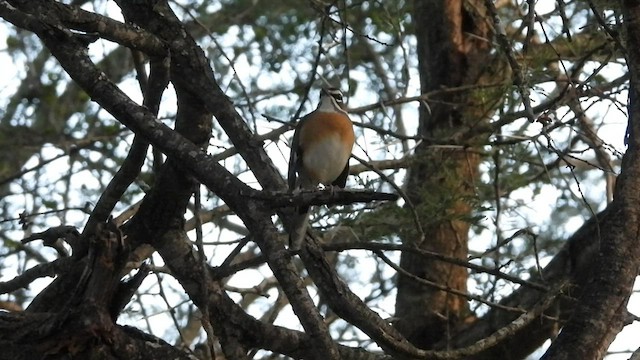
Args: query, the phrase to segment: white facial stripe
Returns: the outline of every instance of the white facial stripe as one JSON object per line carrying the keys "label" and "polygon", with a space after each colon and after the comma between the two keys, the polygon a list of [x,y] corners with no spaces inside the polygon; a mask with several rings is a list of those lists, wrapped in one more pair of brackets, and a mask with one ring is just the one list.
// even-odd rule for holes
{"label": "white facial stripe", "polygon": [[334,89],[332,89],[327,91],[329,95],[338,101],[338,99],[342,100],[343,96],[342,92],[340,90]]}
{"label": "white facial stripe", "polygon": [[347,112],[344,110],[342,108],[338,103],[335,98],[329,95],[323,94],[323,96],[321,96],[320,103],[318,106],[317,111],[324,112],[339,112],[344,114],[347,115]]}

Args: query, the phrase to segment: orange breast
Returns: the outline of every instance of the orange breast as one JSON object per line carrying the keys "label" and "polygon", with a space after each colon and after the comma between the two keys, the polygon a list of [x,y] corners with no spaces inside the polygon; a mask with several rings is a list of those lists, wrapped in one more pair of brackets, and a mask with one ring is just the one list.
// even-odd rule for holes
{"label": "orange breast", "polygon": [[346,114],[338,113],[317,112],[307,119],[300,132],[299,145],[302,150],[302,162],[306,172],[314,183],[321,183],[329,186],[341,173],[348,161],[355,139],[352,122]]}
{"label": "orange breast", "polygon": [[315,141],[319,141],[328,136],[339,134],[340,140],[344,143],[345,147],[351,149],[355,141],[355,137],[352,122],[346,114],[338,113],[318,112],[309,118],[304,125],[301,131],[299,144],[303,151],[309,150]]}

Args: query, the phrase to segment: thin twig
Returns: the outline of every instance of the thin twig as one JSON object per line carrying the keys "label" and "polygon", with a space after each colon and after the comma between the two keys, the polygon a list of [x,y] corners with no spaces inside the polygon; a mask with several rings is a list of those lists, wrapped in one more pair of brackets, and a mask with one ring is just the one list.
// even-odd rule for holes
{"label": "thin twig", "polygon": [[364,250],[375,251],[396,251],[411,252],[429,259],[434,259],[440,261],[445,262],[470,269],[477,273],[485,273],[525,286],[541,291],[549,291],[547,286],[536,282],[524,280],[517,277],[502,272],[496,269],[475,264],[466,260],[448,256],[435,252],[424,250],[411,246],[404,245],[373,242],[350,242],[326,244],[322,246],[323,250],[328,251]]}
{"label": "thin twig", "polygon": [[512,312],[526,313],[528,311],[520,308],[516,308],[485,300],[485,299],[479,296],[467,293],[423,278],[415,275],[409,272],[393,262],[380,250],[374,250],[373,252],[379,257],[388,265],[395,270],[402,276],[407,277],[423,285],[466,298],[468,300],[474,300],[494,308]]}
{"label": "thin twig", "polygon": [[201,198],[200,184],[198,184],[194,192],[194,213],[195,221],[196,243],[200,259],[201,277],[201,295],[203,300],[200,309],[202,316],[202,324],[207,336],[207,343],[209,347],[210,354],[212,354],[212,358],[215,358],[215,334],[210,321],[210,316],[208,306],[209,303],[208,298],[209,269],[203,243],[202,222],[200,216],[200,212],[202,208],[200,196]]}
{"label": "thin twig", "polygon": [[410,210],[413,216],[413,220],[417,230],[420,236],[418,242],[421,243],[426,237],[425,233],[420,220],[420,217],[415,206],[408,195],[395,182],[387,176],[381,171],[376,168],[363,159],[362,159],[357,156],[352,154],[352,157],[358,161],[363,165],[373,171],[385,181],[394,188],[406,203]]}
{"label": "thin twig", "polygon": [[[536,122],[530,98],[529,91],[523,76],[523,70],[515,57],[504,28],[499,17],[493,0],[485,0],[485,5],[492,17],[494,24],[495,31],[498,44],[504,53],[506,55],[513,74],[513,83],[517,86],[518,90],[522,97],[522,102],[525,109],[525,114],[530,123]],[[534,8],[530,6],[529,12],[534,12]]]}

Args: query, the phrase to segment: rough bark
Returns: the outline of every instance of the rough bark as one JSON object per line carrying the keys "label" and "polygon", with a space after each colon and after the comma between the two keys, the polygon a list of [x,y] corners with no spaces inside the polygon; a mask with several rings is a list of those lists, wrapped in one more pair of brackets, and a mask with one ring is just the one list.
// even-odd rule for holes
{"label": "rough bark", "polygon": [[613,220],[611,224],[602,230],[601,234],[598,258],[594,265],[593,277],[586,287],[573,315],[557,339],[546,353],[543,359],[601,359],[617,334],[625,324],[627,303],[640,265],[640,248],[637,243],[640,231],[640,147],[640,51],[636,45],[640,40],[640,1],[623,1],[624,27],[626,31],[626,59],[631,78],[629,97],[627,139],[628,148],[623,158],[621,172],[617,180],[612,204]]}
{"label": "rough bark", "polygon": [[[458,149],[436,149],[427,140],[416,148],[416,161],[409,169],[407,192],[420,217],[423,233],[401,234],[404,244],[462,259],[466,258],[473,189],[479,158],[472,150],[473,138],[462,139],[465,144]],[[463,0],[451,1],[413,1],[413,19],[417,41],[420,79],[422,93],[444,88],[478,84],[480,80],[480,67],[489,50],[487,43],[477,39],[489,37],[489,29],[484,17],[468,9]],[[398,293],[396,303],[396,326],[412,343],[421,348],[429,348],[435,343],[450,335],[449,330],[466,317],[468,310],[467,299],[417,283],[411,279],[400,275],[398,281]],[[485,104],[473,102],[473,97],[468,93],[438,97],[427,106],[421,104],[419,134],[435,141],[472,127],[486,118]],[[425,261],[420,255],[403,252],[400,266],[415,275],[466,293],[467,269],[442,262]],[[482,9],[483,5],[478,2],[475,9]]]}
{"label": "rough bark", "polygon": [[126,246],[123,241],[121,232],[112,224],[101,223],[97,227],[88,256],[76,264],[82,269],[81,275],[62,271],[61,276],[67,279],[74,278],[73,285],[67,285],[65,293],[59,293],[57,298],[48,297],[50,306],[31,306],[23,313],[0,313],[0,359],[35,359],[39,358],[64,359],[70,356],[86,359],[99,359],[140,358],[142,353],[146,358],[169,359],[188,359],[187,354],[174,348],[163,341],[130,328],[116,325],[115,320],[120,309],[112,307],[114,303],[122,300],[120,296],[125,289],[120,282],[120,273],[126,262]]}

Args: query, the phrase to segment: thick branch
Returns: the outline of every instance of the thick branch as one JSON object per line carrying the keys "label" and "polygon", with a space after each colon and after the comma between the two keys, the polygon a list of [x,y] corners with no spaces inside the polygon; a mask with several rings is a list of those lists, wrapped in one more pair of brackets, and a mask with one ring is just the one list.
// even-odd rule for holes
{"label": "thick branch", "polygon": [[[589,283],[573,316],[545,355],[544,359],[601,359],[615,336],[624,326],[627,303],[640,265],[640,249],[637,245],[637,240],[640,233],[640,210],[637,205],[640,201],[640,51],[636,45],[627,46],[627,62],[631,77],[628,134],[628,149],[623,158],[620,177],[618,177],[612,203],[614,219],[608,227],[602,227],[599,256],[592,272],[593,278]],[[624,24],[628,38],[626,44],[636,44],[640,41],[640,1],[623,1]]]}
{"label": "thick branch", "polygon": [[154,35],[139,28],[132,25],[122,23],[101,15],[84,10],[76,6],[60,3],[62,2],[53,2],[53,8],[57,15],[63,23],[72,29],[84,31],[90,33],[97,33],[102,37],[132,49],[141,51],[151,56],[165,57],[168,53],[167,49],[163,42]]}
{"label": "thick branch", "polygon": [[250,129],[245,121],[236,110],[233,104],[214,80],[215,76],[204,53],[197,45],[184,26],[166,6],[159,2],[154,7],[149,7],[144,3],[128,1],[116,1],[127,15],[127,18],[163,39],[171,46],[172,64],[172,71],[179,72],[171,78],[175,85],[183,87],[195,98],[202,102],[213,114],[260,183],[263,188],[271,190],[284,189],[285,183],[272,161],[262,146],[262,142]]}

